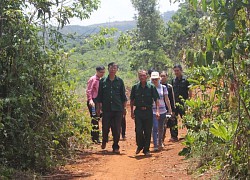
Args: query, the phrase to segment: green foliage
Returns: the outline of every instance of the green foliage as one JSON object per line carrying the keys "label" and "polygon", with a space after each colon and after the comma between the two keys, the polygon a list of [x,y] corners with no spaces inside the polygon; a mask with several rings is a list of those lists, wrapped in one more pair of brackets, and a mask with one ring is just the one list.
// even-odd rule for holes
{"label": "green foliage", "polygon": [[[195,61],[197,61],[197,56],[202,55],[200,54],[195,55],[200,47],[198,43],[197,44],[197,39],[199,39],[201,34],[200,19],[203,15],[203,13],[198,7],[195,9],[189,5],[187,1],[184,1],[180,6],[176,13],[173,15],[171,20],[166,25],[164,34],[165,38],[163,44],[164,51],[167,53],[172,61],[177,64],[177,63],[190,62],[191,65]],[[190,64],[184,63],[188,65]]]}
{"label": "green foliage", "polygon": [[133,4],[136,10],[138,10],[137,24],[137,28],[133,35],[132,41],[131,58],[130,63],[131,61],[131,68],[134,70],[141,68],[147,69],[152,68],[159,70],[169,65],[170,61],[163,50],[164,36],[163,37],[164,31],[164,23],[162,18],[157,8],[157,0],[148,0],[144,1],[138,0],[132,0],[132,4]]}
{"label": "green foliage", "polygon": [[98,33],[91,36],[87,39],[85,41],[82,45],[78,45],[72,52],[69,57],[70,64],[70,68],[76,69],[79,76],[79,83],[78,89],[81,89],[80,95],[85,90],[83,90],[86,86],[88,80],[95,72],[95,68],[99,65],[104,65],[106,68],[109,62],[116,62],[119,66],[118,76],[124,79],[126,87],[131,87],[135,80],[136,76],[133,71],[131,73],[128,57],[130,53],[129,51],[130,47],[130,40],[131,36],[126,33],[121,33],[117,38],[117,30],[113,28],[102,28]]}
{"label": "green foliage", "polygon": [[219,124],[215,123],[214,122],[213,127],[210,128],[210,130],[211,134],[219,138],[225,142],[230,142],[232,139],[236,131],[237,126],[236,122],[231,123],[233,124],[228,124],[228,125],[223,121],[222,120],[222,124]]}
{"label": "green foliage", "polygon": [[[221,171],[220,175],[222,179],[246,179],[249,175],[250,164],[249,157],[249,127],[250,117],[249,106],[250,98],[249,80],[250,68],[248,63],[249,59],[249,52],[248,48],[249,40],[249,1],[222,1],[201,1],[197,5],[197,9],[204,9],[207,13],[200,20],[202,38],[197,39],[196,43],[201,47],[199,50],[187,51],[188,63],[193,67],[190,71],[191,80],[194,84],[194,91],[198,91],[195,96],[196,100],[187,101],[186,104],[189,108],[184,119],[185,124],[189,125],[188,134],[186,142],[189,157],[199,158],[200,162],[198,168],[215,166]],[[190,4],[195,5],[197,1],[190,1]],[[190,139],[195,139],[192,144]]]}
{"label": "green foliage", "polygon": [[[41,172],[49,169],[62,162],[65,157],[70,155],[70,151],[73,145],[68,142],[70,138],[74,137],[74,139],[82,142],[86,141],[89,130],[84,114],[80,111],[82,107],[77,97],[74,93],[76,86],[76,82],[69,73],[72,73],[65,68],[68,66],[68,54],[59,48],[64,41],[58,32],[53,29],[46,28],[47,23],[52,18],[57,18],[60,27],[65,25],[70,17],[76,17],[83,18],[95,8],[97,1],[82,2],[82,6],[76,1],[72,2],[72,6],[63,6],[62,2],[56,1],[18,1],[20,0],[7,1],[4,0],[0,2],[0,68],[1,75],[0,88],[0,163],[6,166],[21,169],[30,169]],[[28,10],[28,6],[34,7],[35,12],[25,14]],[[58,13],[52,13],[55,7],[58,7]],[[79,9],[83,7],[83,11]],[[48,33],[48,37],[44,36]],[[34,16],[37,16],[36,21]]]}

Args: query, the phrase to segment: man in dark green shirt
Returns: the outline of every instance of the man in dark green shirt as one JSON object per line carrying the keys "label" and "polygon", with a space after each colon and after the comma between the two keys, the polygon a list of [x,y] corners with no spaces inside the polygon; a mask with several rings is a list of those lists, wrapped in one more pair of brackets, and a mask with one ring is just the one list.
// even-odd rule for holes
{"label": "man in dark green shirt", "polygon": [[[151,136],[153,121],[153,114],[152,109],[153,101],[157,102],[156,103],[157,111],[156,115],[159,119],[159,103],[158,99],[160,99],[159,95],[154,85],[149,82],[147,82],[147,72],[144,70],[140,70],[138,73],[139,78],[140,82],[136,84],[132,87],[130,98],[131,114],[132,119],[135,119],[136,139],[137,147],[136,154],[139,154],[142,149],[145,155],[150,155],[149,151]],[[134,106],[136,107],[134,111]]]}
{"label": "man in dark green shirt", "polygon": [[116,76],[116,73],[118,69],[118,65],[113,62],[108,64],[108,67],[109,75],[101,80],[99,86],[98,94],[97,99],[98,104],[97,109],[97,113],[99,116],[101,107],[102,109],[103,114],[102,123],[102,134],[103,138],[102,143],[102,149],[106,149],[106,144],[108,141],[108,135],[110,127],[112,132],[113,138],[113,144],[112,148],[114,153],[120,154],[118,142],[119,144],[120,134],[121,124],[123,113],[125,113],[125,109],[127,100],[125,93],[125,88],[124,83],[122,79]]}

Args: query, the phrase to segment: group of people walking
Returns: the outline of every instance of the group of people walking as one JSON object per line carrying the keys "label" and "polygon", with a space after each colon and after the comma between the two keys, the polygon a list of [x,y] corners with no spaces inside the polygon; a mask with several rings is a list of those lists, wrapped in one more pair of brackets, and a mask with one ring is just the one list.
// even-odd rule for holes
{"label": "group of people walking", "polygon": [[[189,88],[189,83],[186,77],[184,77],[182,73],[183,71],[181,65],[176,65],[173,69],[176,77],[168,84],[168,75],[166,71],[159,72],[155,71],[151,71],[139,70],[138,73],[139,82],[133,85],[130,95],[131,118],[135,120],[135,124],[136,140],[137,148],[135,153],[138,154],[142,151],[146,155],[150,154],[150,149],[151,133],[153,137],[154,150],[157,151],[164,147],[163,141],[164,141],[167,125],[170,129],[171,138],[169,141],[175,142],[178,141],[178,130],[177,117],[178,115],[182,116],[185,112],[183,108],[184,100],[188,99],[191,95]],[[105,66],[98,66],[96,69],[96,74],[89,79],[86,92],[87,94],[87,104],[91,117],[92,129],[91,133],[92,141],[96,143],[101,143],[101,148],[105,150],[108,139],[108,135],[111,128],[113,139],[113,152],[119,154],[119,143],[121,131],[122,129],[122,138],[125,139],[126,117],[126,108],[127,100],[125,86],[123,80],[117,76],[118,65],[113,62],[108,64],[108,76],[103,78],[105,71]],[[102,142],[100,141],[99,132],[99,120],[102,116]],[[170,117],[168,121],[166,121],[166,116]]]}

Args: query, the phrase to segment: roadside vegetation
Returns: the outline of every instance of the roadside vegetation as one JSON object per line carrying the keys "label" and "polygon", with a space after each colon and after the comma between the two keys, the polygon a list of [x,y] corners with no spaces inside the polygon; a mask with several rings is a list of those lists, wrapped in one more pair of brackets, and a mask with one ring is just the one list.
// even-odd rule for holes
{"label": "roadside vegetation", "polygon": [[114,61],[119,64],[119,76],[123,78],[128,89],[137,81],[136,72],[139,69],[167,70],[170,74],[173,64],[181,63],[185,68],[185,72],[192,84],[193,98],[186,101],[187,111],[182,123],[188,130],[184,143],[185,147],[179,154],[187,157],[191,163],[189,172],[193,174],[210,173],[211,177],[219,179],[247,179],[250,175],[250,53],[250,2],[246,0],[237,0],[233,1],[223,0],[186,0],[181,3],[179,9],[168,22],[164,22],[157,7],[157,0],[135,0],[131,1],[138,13],[137,19],[137,28],[125,32],[121,32],[114,28],[100,28],[97,32],[88,35],[62,34],[61,29],[70,22],[70,18],[77,17],[84,20],[99,6],[99,0],[85,1],[76,0],[71,4],[63,4],[64,1],[50,0],[29,0],[25,1],[17,0],[1,0],[0,5],[0,108],[0,179],[9,179],[21,175],[29,177],[35,174],[45,173],[62,164],[74,156],[75,152],[89,146],[89,135],[90,128],[88,116],[84,108],[85,89],[88,78],[95,73],[95,67],[101,64],[105,66],[110,62]]}

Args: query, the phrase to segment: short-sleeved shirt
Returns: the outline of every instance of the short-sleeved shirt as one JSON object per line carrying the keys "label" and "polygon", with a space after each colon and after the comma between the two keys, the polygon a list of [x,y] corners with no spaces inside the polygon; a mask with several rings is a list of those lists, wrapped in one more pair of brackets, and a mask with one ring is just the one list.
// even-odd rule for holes
{"label": "short-sleeved shirt", "polygon": [[[166,86],[161,84],[160,83],[158,87],[156,87],[156,88],[160,98],[159,101],[159,113],[162,114],[166,113],[167,111],[165,103],[165,95],[168,95],[168,91]],[[156,114],[156,105],[154,101],[153,106],[153,114]]]}
{"label": "short-sleeved shirt", "polygon": [[144,88],[142,87],[140,82],[136,83],[138,84],[133,85],[130,96],[131,101],[132,100],[134,100],[134,106],[139,107],[149,107],[149,108],[153,106],[153,101],[155,101],[160,98],[155,86],[149,82],[147,82]]}
{"label": "short-sleeved shirt", "polygon": [[101,80],[100,81],[97,99],[97,102],[102,103],[102,111],[109,111],[107,112],[114,111],[123,111],[124,109],[124,102],[127,101],[126,95],[125,92],[125,87],[124,83],[122,79],[116,76],[112,82],[109,77],[110,76],[106,77]]}
{"label": "short-sleeved shirt", "polygon": [[187,98],[188,100],[188,93],[190,84],[187,79],[186,77],[182,76],[180,79],[176,77],[176,78],[172,80],[172,83],[175,97],[175,101],[182,104],[182,99],[186,100]]}

